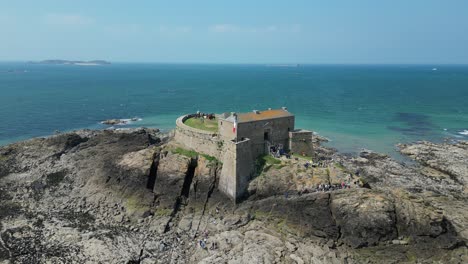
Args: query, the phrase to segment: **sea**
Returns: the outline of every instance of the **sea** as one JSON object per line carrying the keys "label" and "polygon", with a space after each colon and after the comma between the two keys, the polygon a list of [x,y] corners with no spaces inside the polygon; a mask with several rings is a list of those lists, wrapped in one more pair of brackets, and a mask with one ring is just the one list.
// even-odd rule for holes
{"label": "sea", "polygon": [[[20,62],[2,62],[0,66],[0,145],[35,137],[84,128],[97,129],[139,127],[152,127],[167,131],[174,129],[176,118],[181,115],[198,111],[210,113],[239,112],[285,107],[296,116],[296,127],[312,130],[330,140],[327,145],[345,153],[357,153],[363,148],[397,156],[396,143],[409,143],[421,140],[440,142],[446,140],[468,139],[468,65],[275,65],[253,64],[249,65],[197,64],[165,64],[119,63],[97,66],[59,65],[43,65]],[[110,127],[99,122],[112,118],[127,119],[137,118],[124,125]]]}

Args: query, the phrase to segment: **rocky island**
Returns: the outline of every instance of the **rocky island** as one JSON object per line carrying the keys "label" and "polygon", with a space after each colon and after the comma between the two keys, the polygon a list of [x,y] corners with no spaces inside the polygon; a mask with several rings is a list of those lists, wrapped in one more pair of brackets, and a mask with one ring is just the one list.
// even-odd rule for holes
{"label": "rocky island", "polygon": [[102,60],[83,61],[77,60],[44,60],[42,61],[34,62],[30,62],[28,63],[34,64],[38,64],[57,65],[71,65],[88,66],[107,65],[111,64],[110,62]]}
{"label": "rocky island", "polygon": [[285,157],[260,156],[255,163],[255,174],[248,184],[244,198],[236,203],[218,188],[224,164],[215,157],[189,149],[174,138],[174,133],[164,134],[155,129],[140,128],[125,130],[82,130],[29,140],[0,147],[0,263],[231,263],[467,263],[468,215],[467,211],[468,141],[440,143],[421,142],[397,146],[413,162],[401,163],[384,154],[365,151],[355,156],[342,154],[321,145],[323,138],[313,135],[313,152],[311,156],[296,155]]}

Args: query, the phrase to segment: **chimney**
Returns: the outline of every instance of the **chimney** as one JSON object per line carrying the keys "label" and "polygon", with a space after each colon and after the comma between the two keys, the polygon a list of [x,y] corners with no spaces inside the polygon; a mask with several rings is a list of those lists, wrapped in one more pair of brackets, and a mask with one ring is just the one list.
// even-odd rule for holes
{"label": "chimney", "polygon": [[287,111],[287,107],[282,107],[282,110]]}
{"label": "chimney", "polygon": [[260,111],[258,110],[254,110],[252,111],[256,114],[260,114]]}

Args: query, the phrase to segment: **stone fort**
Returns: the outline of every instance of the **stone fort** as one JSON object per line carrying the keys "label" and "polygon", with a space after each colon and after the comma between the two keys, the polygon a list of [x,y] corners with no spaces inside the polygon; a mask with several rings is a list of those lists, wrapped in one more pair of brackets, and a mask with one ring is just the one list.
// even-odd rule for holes
{"label": "stone fort", "polygon": [[303,154],[308,156],[312,156],[312,132],[300,129],[295,129],[295,116],[284,107],[280,109],[270,109],[262,111],[254,110],[248,113],[225,113],[217,115],[218,128],[216,132],[209,131],[188,126],[184,122],[190,118],[197,117],[199,114],[190,114],[179,117],[176,122],[175,140],[186,148],[215,157],[223,163],[221,174],[219,180],[219,190],[235,201],[245,196],[248,184],[255,172],[255,161],[259,156],[270,154],[271,150]]}

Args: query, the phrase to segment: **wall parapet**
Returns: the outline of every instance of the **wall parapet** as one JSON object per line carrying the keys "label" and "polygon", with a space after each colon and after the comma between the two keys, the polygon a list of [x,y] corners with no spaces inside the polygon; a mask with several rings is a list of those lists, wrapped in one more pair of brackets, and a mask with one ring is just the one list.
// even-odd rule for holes
{"label": "wall parapet", "polygon": [[184,122],[188,119],[196,116],[196,114],[188,114],[177,118],[176,122],[176,126],[182,128],[182,129],[191,131],[197,133],[215,136],[219,135],[216,133],[204,130],[191,127],[185,124]]}
{"label": "wall parapet", "polygon": [[175,140],[182,144],[186,147],[195,151],[203,153],[220,159],[221,157],[223,142],[219,137],[218,133],[203,130],[191,127],[183,123],[188,119],[197,115],[195,114],[188,114],[178,118],[176,121]]}

